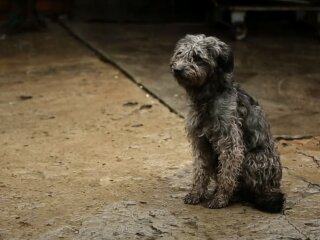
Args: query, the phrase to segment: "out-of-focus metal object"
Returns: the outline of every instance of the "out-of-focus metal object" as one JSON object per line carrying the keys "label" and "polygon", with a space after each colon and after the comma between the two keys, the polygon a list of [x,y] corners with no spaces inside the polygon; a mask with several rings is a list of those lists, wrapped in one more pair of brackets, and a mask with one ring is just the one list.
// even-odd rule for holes
{"label": "out-of-focus metal object", "polygon": [[302,20],[307,12],[314,12],[316,15],[316,23],[317,35],[320,40],[320,0],[231,0],[227,1],[219,0],[212,0],[216,9],[214,11],[230,11],[230,20],[233,38],[237,40],[242,40],[246,38],[248,31],[245,21],[246,15],[248,12],[257,11],[295,11],[297,20]]}

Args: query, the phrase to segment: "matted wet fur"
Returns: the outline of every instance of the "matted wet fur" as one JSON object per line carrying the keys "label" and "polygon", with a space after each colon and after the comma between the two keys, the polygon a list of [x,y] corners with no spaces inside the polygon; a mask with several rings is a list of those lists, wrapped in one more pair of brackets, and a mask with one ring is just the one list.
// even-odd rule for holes
{"label": "matted wet fur", "polygon": [[[276,149],[265,114],[259,104],[233,80],[233,56],[231,48],[225,43],[214,37],[208,37],[202,35],[189,35],[179,40],[173,54],[170,66],[174,76],[178,82],[187,92],[189,109],[186,120],[186,129],[192,146],[194,158],[194,174],[192,190],[184,198],[185,204],[197,204],[206,200],[208,208],[225,208],[236,194],[245,200],[251,203],[258,209],[269,212],[280,212],[283,208],[285,198],[280,189],[280,183],[282,175],[282,170],[279,155]],[[208,185],[211,179],[216,182],[213,194],[208,194]]]}

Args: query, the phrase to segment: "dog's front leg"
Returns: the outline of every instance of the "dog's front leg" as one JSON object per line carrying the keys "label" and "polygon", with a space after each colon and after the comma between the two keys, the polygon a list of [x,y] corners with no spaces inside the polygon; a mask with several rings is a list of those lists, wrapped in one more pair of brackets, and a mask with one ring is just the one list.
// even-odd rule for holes
{"label": "dog's front leg", "polygon": [[219,136],[217,137],[217,141],[215,141],[214,146],[215,150],[219,153],[219,162],[217,180],[217,186],[215,194],[212,199],[208,204],[208,208],[223,208],[228,205],[237,186],[237,181],[241,170],[241,166],[244,158],[244,147],[242,141],[242,136],[241,131],[236,124],[232,124],[223,130],[230,129],[226,132],[220,132]]}
{"label": "dog's front leg", "polygon": [[194,170],[193,183],[191,192],[187,194],[184,198],[184,203],[189,204],[197,204],[204,200],[207,189],[212,173],[212,163],[210,163],[212,156],[212,150],[211,146],[209,142],[205,137],[200,137],[196,136],[191,138],[191,142],[193,150],[194,160]]}

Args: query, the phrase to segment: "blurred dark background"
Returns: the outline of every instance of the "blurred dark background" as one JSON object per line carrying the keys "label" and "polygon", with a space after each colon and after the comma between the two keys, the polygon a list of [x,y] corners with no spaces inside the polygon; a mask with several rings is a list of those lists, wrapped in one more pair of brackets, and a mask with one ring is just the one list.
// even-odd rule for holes
{"label": "blurred dark background", "polygon": [[[167,0],[159,1],[137,0],[92,0],[94,1],[86,0],[38,0],[36,4],[38,10],[51,17],[65,14],[79,18],[90,20],[117,21],[168,21],[173,20],[200,21],[205,19],[205,14],[208,10],[207,7],[212,4],[210,1],[202,0],[198,1],[190,0]],[[0,10],[2,17],[11,9],[11,5],[20,1],[0,0]]]}
{"label": "blurred dark background", "polygon": [[[75,17],[79,19],[121,22],[152,22],[189,21],[193,22],[206,21],[220,16],[212,16],[218,13],[217,10],[228,9],[241,6],[245,8],[249,6],[251,11],[249,15],[256,17],[261,16],[261,14],[254,14],[254,7],[260,7],[259,12],[261,13],[261,10],[268,11],[274,10],[274,12],[262,17],[272,20],[273,16],[280,15],[275,13],[282,9],[281,14],[284,18],[293,18],[296,16],[294,11],[316,11],[320,6],[319,0],[240,0],[236,1],[214,0],[164,0],[160,1],[140,0],[72,0],[30,0],[35,3],[37,10],[51,17],[55,17],[61,15],[67,15],[70,17]],[[20,2],[28,2],[28,0],[0,0],[0,12],[2,20],[8,14],[14,5]]]}
{"label": "blurred dark background", "polygon": [[[272,22],[274,24],[287,24],[298,29],[303,25],[303,30],[311,34],[310,30],[316,38],[320,36],[320,0],[240,0],[236,1],[216,0],[164,0],[160,1],[140,0],[42,0],[0,0],[0,20],[7,22],[18,21],[12,19],[13,12],[17,14],[17,8],[25,8],[23,6],[32,5],[36,14],[43,18],[48,17],[52,19],[56,19],[62,16],[70,19],[91,22],[136,23],[143,23],[198,22],[203,22],[209,24],[218,24],[225,27],[234,38],[243,40],[247,35],[248,27],[254,28],[260,24]],[[33,14],[30,6],[28,16]]]}

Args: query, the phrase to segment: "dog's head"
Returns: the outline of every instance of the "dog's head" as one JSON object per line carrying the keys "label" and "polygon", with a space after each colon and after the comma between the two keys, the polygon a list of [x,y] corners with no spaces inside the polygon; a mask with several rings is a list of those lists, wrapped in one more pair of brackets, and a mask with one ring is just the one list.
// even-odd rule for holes
{"label": "dog's head", "polygon": [[200,87],[215,73],[220,71],[227,74],[233,72],[233,54],[231,48],[226,44],[214,37],[207,37],[203,34],[199,35],[187,35],[177,42],[170,64],[171,70],[178,83],[184,87]]}

